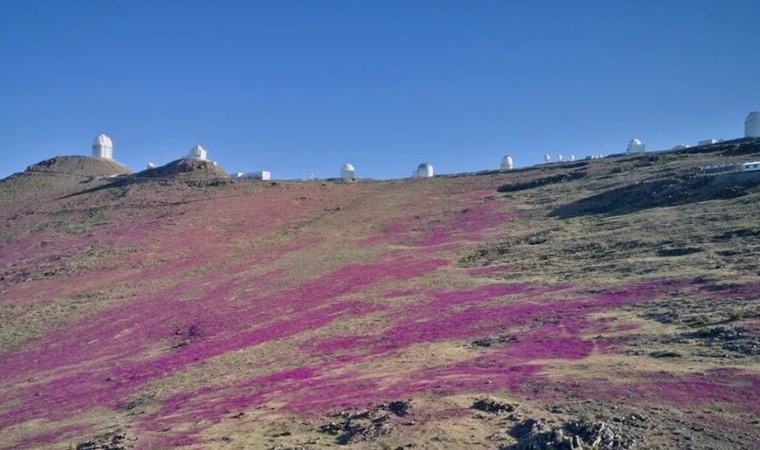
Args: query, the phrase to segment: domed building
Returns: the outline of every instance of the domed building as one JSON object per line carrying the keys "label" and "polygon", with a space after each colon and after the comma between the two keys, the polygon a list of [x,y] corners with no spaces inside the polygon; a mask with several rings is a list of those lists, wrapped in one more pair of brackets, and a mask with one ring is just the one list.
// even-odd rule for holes
{"label": "domed building", "polygon": [[207,159],[207,151],[201,146],[196,144],[190,151],[187,157],[187,159],[206,161]]}
{"label": "domed building", "polygon": [[745,130],[745,137],[760,137],[760,112],[754,111],[749,113],[745,120],[744,124]]}
{"label": "domed building", "polygon": [[635,138],[628,142],[627,153],[630,154],[644,153],[646,149],[645,145],[642,141],[637,138]]}
{"label": "domed building", "polygon": [[417,168],[416,173],[416,178],[428,178],[434,176],[434,171],[433,166],[429,163],[425,162],[420,164]]}
{"label": "domed building", "polygon": [[341,170],[341,179],[345,181],[353,181],[355,178],[355,170],[354,166],[350,163],[345,163],[347,164],[344,164]]}
{"label": "domed building", "polygon": [[99,134],[94,140],[92,146],[92,156],[98,158],[113,159],[113,145],[112,140],[108,136],[104,134]]}
{"label": "domed building", "polygon": [[512,170],[513,168],[513,160],[511,156],[507,155],[502,158],[501,165],[501,170],[503,171]]}

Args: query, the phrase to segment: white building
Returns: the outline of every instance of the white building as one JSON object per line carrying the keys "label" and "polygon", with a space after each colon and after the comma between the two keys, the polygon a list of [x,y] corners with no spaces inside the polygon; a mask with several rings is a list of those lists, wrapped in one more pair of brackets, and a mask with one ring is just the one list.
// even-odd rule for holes
{"label": "white building", "polygon": [[742,164],[741,166],[743,171],[747,172],[752,171],[760,171],[760,161],[755,161],[753,162],[747,162]]}
{"label": "white building", "polygon": [[156,164],[152,162],[148,162],[147,165],[147,169],[152,169],[156,167]]}
{"label": "white building", "polygon": [[547,163],[551,162],[551,156],[549,154],[545,154],[544,156],[544,160],[546,164]]}
{"label": "white building", "polygon": [[760,137],[760,112],[754,111],[749,113],[744,122],[745,128],[745,137]]}
{"label": "white building", "polygon": [[713,138],[709,139],[703,140],[698,141],[697,145],[699,146],[706,145],[710,145],[715,144],[721,142],[720,140]]}
{"label": "white building", "polygon": [[112,141],[108,136],[104,134],[99,134],[94,140],[92,146],[92,156],[95,157],[109,159],[113,159],[113,145]]}
{"label": "white building", "polygon": [[417,168],[416,173],[416,178],[428,178],[434,176],[434,171],[433,166],[429,163],[425,162],[420,164]]}
{"label": "white building", "polygon": [[347,164],[344,164],[341,170],[341,175],[342,180],[347,181],[353,181],[355,178],[355,170],[354,166],[350,163],[345,163]]}
{"label": "white building", "polygon": [[642,141],[637,138],[635,138],[628,142],[627,153],[630,154],[644,153],[646,149],[645,145]]}
{"label": "white building", "polygon": [[230,175],[231,177],[241,179],[249,179],[266,181],[271,180],[271,173],[268,171],[257,171],[248,173],[238,172]]}
{"label": "white building", "polygon": [[562,154],[557,154],[557,158],[556,161],[558,162],[562,162],[563,160],[564,159]]}
{"label": "white building", "polygon": [[569,159],[571,162],[576,160],[576,158],[574,154],[570,154]]}
{"label": "white building", "polygon": [[501,165],[501,169],[502,171],[511,170],[513,169],[513,160],[511,156],[507,155],[502,158]]}
{"label": "white building", "polygon": [[672,150],[683,150],[689,148],[689,145],[683,144],[678,144],[673,147]]}
{"label": "white building", "polygon": [[190,151],[186,159],[202,160],[203,161],[207,160],[207,151],[203,147],[199,145],[194,145]]}
{"label": "white building", "polygon": [[271,172],[262,170],[262,171],[253,172],[246,175],[248,178],[265,181],[271,180]]}

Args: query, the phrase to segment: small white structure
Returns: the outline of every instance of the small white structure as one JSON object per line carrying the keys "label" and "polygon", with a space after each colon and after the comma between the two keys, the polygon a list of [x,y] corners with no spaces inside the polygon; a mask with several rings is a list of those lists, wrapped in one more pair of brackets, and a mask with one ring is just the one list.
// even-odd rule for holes
{"label": "small white structure", "polygon": [[253,172],[248,173],[238,172],[230,176],[235,178],[242,179],[251,179],[258,180],[267,181],[271,179],[271,173],[268,171],[259,171]]}
{"label": "small white structure", "polygon": [[344,181],[353,181],[355,178],[355,170],[354,166],[350,163],[345,163],[347,164],[344,164],[341,170],[341,179]]}
{"label": "small white structure", "polygon": [[755,161],[753,162],[748,162],[744,163],[741,165],[742,171],[746,172],[755,171],[760,171],[760,161]]}
{"label": "small white structure", "polygon": [[744,122],[745,133],[745,137],[760,137],[760,112],[754,111],[749,113]]}
{"label": "small white structure", "polygon": [[646,149],[645,145],[639,138],[635,138],[630,140],[627,147],[627,153],[630,154],[644,153]]}
{"label": "small white structure", "polygon": [[246,175],[247,178],[255,179],[257,180],[266,181],[271,180],[271,174],[269,171],[265,171],[261,171],[253,172]]}
{"label": "small white structure", "polygon": [[416,173],[416,178],[428,178],[434,176],[434,171],[433,166],[429,163],[425,162],[420,164],[417,168]]}
{"label": "small white structure", "polygon": [[698,146],[715,144],[721,142],[721,141],[717,139],[712,138],[710,139],[702,140],[697,143]]}
{"label": "small white structure", "polygon": [[513,160],[511,156],[507,155],[502,158],[501,165],[501,169],[502,171],[511,170],[513,169]]}
{"label": "small white structure", "polygon": [[92,146],[92,156],[95,157],[109,159],[113,159],[113,145],[112,141],[108,136],[104,134],[99,134],[94,140]]}
{"label": "small white structure", "polygon": [[703,173],[715,173],[731,171],[735,170],[739,164],[733,163],[724,163],[722,164],[716,164],[699,166],[699,171]]}
{"label": "small white structure", "polygon": [[200,160],[205,161],[207,160],[207,151],[201,146],[196,144],[190,151],[186,159]]}
{"label": "small white structure", "polygon": [[557,157],[557,162],[562,162],[564,158],[562,154],[558,154]]}
{"label": "small white structure", "polygon": [[148,162],[147,167],[147,169],[152,169],[156,167],[156,164],[152,162]]}
{"label": "small white structure", "polygon": [[678,144],[673,147],[672,150],[683,150],[689,148],[689,145],[683,144]]}
{"label": "small white structure", "polygon": [[574,154],[571,154],[569,157],[569,159],[571,162],[576,160],[576,158]]}
{"label": "small white structure", "polygon": [[544,157],[545,164],[546,163],[550,163],[551,161],[551,156],[549,154],[545,154]]}

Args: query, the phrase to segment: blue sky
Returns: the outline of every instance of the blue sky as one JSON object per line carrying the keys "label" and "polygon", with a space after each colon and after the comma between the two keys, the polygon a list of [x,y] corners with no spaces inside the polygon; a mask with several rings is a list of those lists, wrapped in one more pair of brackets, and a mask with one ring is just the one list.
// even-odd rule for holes
{"label": "blue sky", "polygon": [[543,153],[586,154],[622,152],[631,137],[639,137],[653,150],[704,139],[741,137],[746,113],[760,108],[760,1],[649,0],[621,1],[470,0],[232,1],[157,0],[153,1],[0,0],[0,178],[24,169],[28,165],[56,155],[89,154],[92,139],[101,132],[114,138],[114,158],[138,171],[151,161],[161,165],[184,155],[198,142],[229,172],[270,170],[275,178],[333,177],[345,162],[352,162],[361,177],[394,178],[407,177],[420,162],[429,160],[440,174],[497,168],[502,155],[511,154],[519,167],[540,163]]}

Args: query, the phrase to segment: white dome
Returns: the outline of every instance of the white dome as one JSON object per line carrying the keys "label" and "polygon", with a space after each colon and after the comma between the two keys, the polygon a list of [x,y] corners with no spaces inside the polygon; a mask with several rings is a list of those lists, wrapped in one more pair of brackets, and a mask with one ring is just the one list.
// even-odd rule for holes
{"label": "white dome", "polygon": [[744,122],[745,128],[745,137],[760,137],[760,112],[754,111],[749,113]]}
{"label": "white dome", "polygon": [[433,177],[434,173],[434,170],[432,165],[428,163],[422,163],[417,167],[416,176],[422,178]]}
{"label": "white dome", "polygon": [[193,146],[189,153],[188,158],[190,159],[203,160],[207,160],[207,151],[201,146],[197,144]]}
{"label": "white dome", "polygon": [[351,163],[347,163],[345,164],[344,164],[341,170],[341,178],[344,180],[349,181],[354,179],[355,177],[355,171],[354,167]]}
{"label": "white dome", "polygon": [[645,152],[646,148],[645,144],[639,139],[638,138],[634,138],[629,141],[627,148],[627,153],[641,153]]}
{"label": "white dome", "polygon": [[513,160],[511,156],[507,155],[502,158],[501,165],[501,170],[509,170],[513,169]]}
{"label": "white dome", "polygon": [[111,138],[104,134],[99,134],[94,140],[92,145],[95,146],[101,146],[112,147],[113,145]]}
{"label": "white dome", "polygon": [[113,145],[112,141],[108,136],[104,134],[100,134],[93,140],[92,149],[92,156],[95,157],[108,159],[112,159],[113,153]]}

